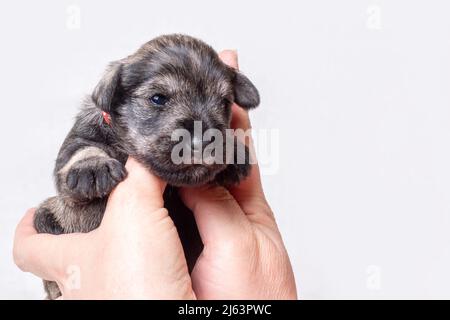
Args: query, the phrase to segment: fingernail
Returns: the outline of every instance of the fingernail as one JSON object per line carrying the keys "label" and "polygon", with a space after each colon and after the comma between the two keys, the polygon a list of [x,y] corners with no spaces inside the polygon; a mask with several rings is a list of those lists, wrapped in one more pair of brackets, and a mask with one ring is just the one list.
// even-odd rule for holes
{"label": "fingernail", "polygon": [[238,61],[238,50],[236,49],[230,49],[230,50],[234,56],[236,60],[237,63]]}

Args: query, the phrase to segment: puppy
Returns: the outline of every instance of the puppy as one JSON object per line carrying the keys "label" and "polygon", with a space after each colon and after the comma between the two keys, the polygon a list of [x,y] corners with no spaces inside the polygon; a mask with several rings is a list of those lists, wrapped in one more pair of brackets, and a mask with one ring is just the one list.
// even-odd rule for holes
{"label": "puppy", "polygon": [[[215,183],[226,185],[237,183],[249,174],[250,169],[248,149],[227,133],[231,119],[231,105],[234,101],[243,108],[250,109],[259,106],[259,92],[246,76],[223,63],[212,48],[200,40],[184,35],[166,35],[154,39],[146,43],[135,53],[123,59],[110,64],[91,96],[87,97],[73,127],[66,138],[58,154],[54,171],[57,196],[48,199],[37,209],[34,223],[38,232],[55,234],[91,231],[99,226],[105,209],[107,197],[114,187],[126,177],[125,162],[130,155],[169,184],[164,195],[165,203],[178,230],[185,250],[190,271],[202,249],[202,244],[192,215],[179,199],[176,187]],[[185,160],[196,158],[196,152],[206,146],[202,135],[209,129],[213,129],[223,134],[225,140],[217,142],[226,149],[231,139],[233,151],[230,159],[229,152],[213,154],[215,162],[198,161],[173,163],[173,150],[180,142],[173,139],[173,133],[178,129],[191,135],[186,150],[180,153]],[[61,295],[55,282],[43,281],[49,299],[54,299]],[[244,150],[244,161],[236,161],[240,150]],[[195,122],[201,125],[200,133],[195,131]]]}

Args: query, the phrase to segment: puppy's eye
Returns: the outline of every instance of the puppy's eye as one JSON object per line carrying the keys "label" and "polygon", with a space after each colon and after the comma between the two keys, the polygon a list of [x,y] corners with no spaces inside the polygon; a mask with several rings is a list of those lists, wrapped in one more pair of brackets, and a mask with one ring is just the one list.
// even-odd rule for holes
{"label": "puppy's eye", "polygon": [[167,97],[161,94],[154,94],[150,99],[150,101],[154,104],[158,106],[163,106],[167,103],[168,99]]}

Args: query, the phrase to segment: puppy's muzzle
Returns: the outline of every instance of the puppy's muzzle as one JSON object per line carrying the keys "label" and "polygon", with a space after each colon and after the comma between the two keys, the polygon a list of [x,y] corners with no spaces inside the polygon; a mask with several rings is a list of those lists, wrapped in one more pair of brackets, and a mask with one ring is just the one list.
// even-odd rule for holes
{"label": "puppy's muzzle", "polygon": [[181,123],[181,127],[189,132],[189,138],[186,142],[186,147],[190,150],[195,153],[202,152],[207,145],[212,141],[205,140],[205,133],[209,128],[208,124],[204,121],[198,120],[185,120]]}
{"label": "puppy's muzzle", "polygon": [[[219,161],[215,157],[215,149],[219,148],[223,148],[223,144],[219,144],[215,137],[207,134],[208,131],[215,130],[216,134],[221,132],[218,128],[212,127],[208,121],[200,120],[195,120],[187,119],[179,123],[180,127],[185,130],[189,133],[189,138],[184,140],[185,146],[185,150],[189,152],[192,159],[194,159],[194,164],[201,164],[206,165],[216,163]],[[205,151],[208,146],[209,150],[214,150],[212,153]]]}

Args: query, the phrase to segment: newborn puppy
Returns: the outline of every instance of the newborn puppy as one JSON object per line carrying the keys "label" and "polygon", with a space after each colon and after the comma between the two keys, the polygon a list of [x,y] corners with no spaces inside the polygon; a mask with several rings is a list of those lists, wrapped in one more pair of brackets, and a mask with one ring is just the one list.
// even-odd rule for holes
{"label": "newborn puppy", "polygon": [[[58,195],[48,199],[37,209],[34,222],[38,232],[55,234],[91,231],[99,226],[105,209],[107,197],[114,187],[126,177],[125,162],[130,155],[169,184],[164,195],[165,203],[176,225],[186,253],[188,265],[191,270],[202,249],[202,244],[193,218],[179,198],[175,187],[216,183],[224,185],[237,183],[248,175],[250,169],[248,149],[227,133],[231,119],[231,104],[235,102],[247,110],[259,105],[259,93],[246,76],[224,64],[213,49],[201,41],[185,35],[169,35],[156,38],[145,44],[133,55],[110,64],[105,74],[92,93],[86,100],[59,152],[54,172]],[[235,152],[211,153],[215,161],[198,160],[197,154],[210,142],[202,138],[208,129],[214,129],[225,137],[222,141],[215,139],[215,144],[230,149],[230,138]],[[180,153],[183,159],[192,160],[174,163],[172,151],[181,143],[171,136],[178,130],[190,133],[188,144]],[[50,300],[61,295],[55,282],[43,281]],[[244,150],[245,162],[236,161],[240,150]],[[201,125],[201,130],[196,130],[196,123]]]}

